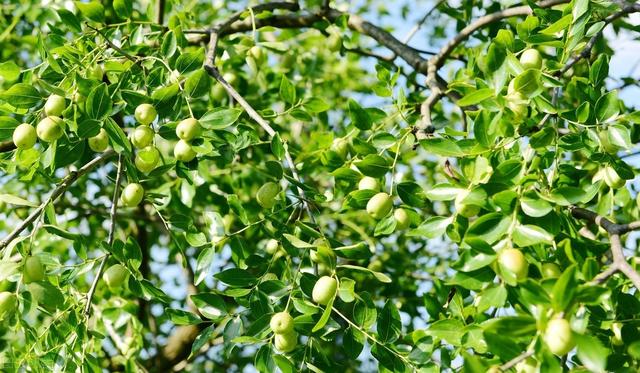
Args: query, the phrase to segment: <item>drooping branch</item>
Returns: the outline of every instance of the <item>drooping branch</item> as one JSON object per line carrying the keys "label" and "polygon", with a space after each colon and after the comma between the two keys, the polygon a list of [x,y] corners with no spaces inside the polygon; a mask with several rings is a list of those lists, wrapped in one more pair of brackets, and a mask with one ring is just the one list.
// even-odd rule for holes
{"label": "drooping branch", "polygon": [[[114,190],[110,212],[109,231],[106,245],[110,247],[113,243],[115,236],[118,201],[120,189],[119,188],[121,179],[123,172],[123,157],[120,153],[118,160],[117,172],[114,186]],[[97,272],[88,293],[84,312],[85,317],[89,317],[91,310],[92,299],[105,267],[107,261],[110,256],[110,252],[107,252],[102,258]]]}
{"label": "drooping branch", "polygon": [[116,154],[113,150],[108,150],[92,160],[76,171],[70,172],[58,185],[52,192],[50,196],[43,202],[21,223],[0,242],[0,250],[4,250],[17,236],[39,217],[49,203],[55,203],[56,199],[60,196],[78,179],[92,170],[97,166],[106,160],[112,157]]}

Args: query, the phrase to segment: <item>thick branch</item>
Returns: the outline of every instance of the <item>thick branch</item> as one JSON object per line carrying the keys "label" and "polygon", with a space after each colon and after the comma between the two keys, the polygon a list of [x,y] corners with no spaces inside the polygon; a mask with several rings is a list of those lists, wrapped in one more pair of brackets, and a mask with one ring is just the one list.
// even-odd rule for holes
{"label": "thick branch", "polygon": [[70,172],[53,191],[48,199],[41,204],[17,227],[0,242],[0,250],[4,250],[17,236],[39,217],[49,203],[54,203],[58,197],[62,195],[76,180],[87,173],[106,160],[112,157],[116,154],[112,149],[103,153],[76,171]]}
{"label": "thick branch", "polygon": [[586,220],[595,224],[606,230],[609,235],[610,245],[610,249],[613,261],[612,266],[599,275],[593,280],[598,283],[602,283],[610,276],[619,271],[627,276],[638,290],[640,290],[640,274],[633,269],[624,256],[623,247],[621,240],[620,235],[635,229],[640,228],[640,222],[635,222],[621,225],[613,222],[591,211],[573,206],[570,206],[570,213],[576,218]]}

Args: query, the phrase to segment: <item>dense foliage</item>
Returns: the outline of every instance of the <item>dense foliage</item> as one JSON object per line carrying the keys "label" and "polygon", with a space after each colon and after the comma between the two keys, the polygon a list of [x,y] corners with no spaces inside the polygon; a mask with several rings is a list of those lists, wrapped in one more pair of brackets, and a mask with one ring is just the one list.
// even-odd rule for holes
{"label": "dense foliage", "polygon": [[637,84],[632,77],[612,80],[609,63],[620,35],[638,36],[638,3],[602,0],[488,1],[327,1],[273,2],[197,1],[10,1],[2,2],[0,45],[0,361],[5,371],[272,371],[517,372],[604,371],[637,372],[640,368],[640,275],[636,271],[634,230],[640,227],[640,206],[630,154],[640,139],[640,113],[618,97],[618,90]]}

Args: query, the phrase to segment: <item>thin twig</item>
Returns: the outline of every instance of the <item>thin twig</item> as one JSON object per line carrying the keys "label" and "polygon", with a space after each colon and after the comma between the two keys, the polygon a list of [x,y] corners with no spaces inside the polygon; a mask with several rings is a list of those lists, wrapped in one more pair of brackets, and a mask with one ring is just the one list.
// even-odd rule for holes
{"label": "thin twig", "polygon": [[113,43],[101,30],[94,27],[88,23],[85,23],[86,27],[87,27],[93,30],[102,37],[109,46],[109,47],[113,49],[134,63],[137,64],[139,63],[139,59],[128,53],[118,46]]}
{"label": "thin twig", "polygon": [[[116,227],[117,209],[119,194],[119,189],[123,168],[123,157],[120,153],[118,160],[117,173],[114,188],[114,190],[110,212],[110,222],[107,242],[107,246],[111,247],[114,240]],[[110,252],[107,252],[103,257],[101,261],[97,272],[87,295],[87,299],[84,311],[85,318],[90,315],[92,299],[105,267],[107,261],[110,256]]]}
{"label": "thin twig", "polygon": [[99,156],[95,158],[76,171],[73,171],[68,174],[53,191],[49,197],[41,204],[17,227],[0,242],[0,250],[4,250],[13,240],[33,222],[39,217],[49,203],[55,203],[56,199],[60,196],[78,179],[106,160],[110,158],[116,154],[112,149],[103,153]]}
{"label": "thin twig", "polygon": [[500,372],[501,371],[507,371],[522,361],[526,360],[526,359],[534,354],[534,350],[528,350],[517,356],[511,360],[504,364],[499,367]]}

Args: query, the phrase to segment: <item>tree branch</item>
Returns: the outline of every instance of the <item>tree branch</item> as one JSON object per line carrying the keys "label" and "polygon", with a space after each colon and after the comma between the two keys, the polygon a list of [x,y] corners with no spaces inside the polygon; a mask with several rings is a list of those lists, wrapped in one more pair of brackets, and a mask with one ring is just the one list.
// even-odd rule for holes
{"label": "tree branch", "polygon": [[71,185],[78,179],[106,160],[112,157],[116,154],[113,150],[108,150],[92,160],[76,171],[73,171],[68,174],[53,191],[47,200],[42,203],[17,227],[0,242],[0,250],[4,250],[12,241],[34,221],[39,217],[49,203],[54,203],[58,197],[62,195],[68,188]]}
{"label": "tree branch", "polygon": [[591,222],[603,228],[608,233],[610,242],[610,249],[613,261],[612,265],[593,280],[597,283],[602,283],[609,277],[619,271],[627,276],[638,290],[640,290],[640,274],[633,269],[624,256],[623,247],[620,236],[632,230],[640,228],[640,222],[634,222],[627,224],[617,224],[600,215],[588,210],[572,206],[569,209],[573,217]]}
{"label": "tree branch", "polygon": [[8,140],[0,143],[0,153],[8,152],[13,150],[17,148],[16,147],[12,140]]}
{"label": "tree branch", "polygon": [[[426,82],[432,91],[421,107],[421,120],[417,127],[416,138],[421,139],[426,138],[428,133],[433,132],[433,128],[431,124],[431,110],[440,99],[447,94],[447,83],[440,78],[437,72],[457,46],[470,37],[473,33],[479,29],[503,19],[518,16],[526,16],[532,14],[533,10],[527,5],[523,5],[510,8],[483,16],[473,22],[465,27],[453,38],[446,44],[441,49],[438,53],[420,65],[417,69],[422,72],[426,72],[427,77]],[[569,2],[568,0],[545,0],[536,5],[541,8],[546,8]],[[456,97],[453,102],[457,101]]]}
{"label": "tree branch", "polygon": [[526,359],[534,354],[534,350],[528,350],[517,356],[511,360],[504,364],[499,367],[500,372],[501,371],[507,371],[515,366],[522,361],[526,360]]}
{"label": "tree branch", "polygon": [[[112,245],[114,240],[116,227],[117,209],[118,203],[120,182],[123,171],[123,158],[122,154],[119,154],[116,178],[114,187],[114,191],[112,199],[112,203],[110,211],[110,222],[107,243],[109,247]],[[97,272],[87,295],[87,299],[84,311],[85,318],[89,316],[91,311],[92,298],[94,294],[103,272],[107,261],[110,256],[110,252],[107,252],[103,257],[101,261]]]}
{"label": "tree branch", "polygon": [[640,12],[640,4],[629,4],[625,6],[621,5],[622,9],[604,19],[605,25],[602,30],[590,38],[590,39],[580,53],[576,55],[572,58],[558,71],[553,75],[561,76],[573,67],[577,62],[590,56],[591,52],[597,41],[603,34],[604,27],[616,20],[626,15],[636,12]]}

